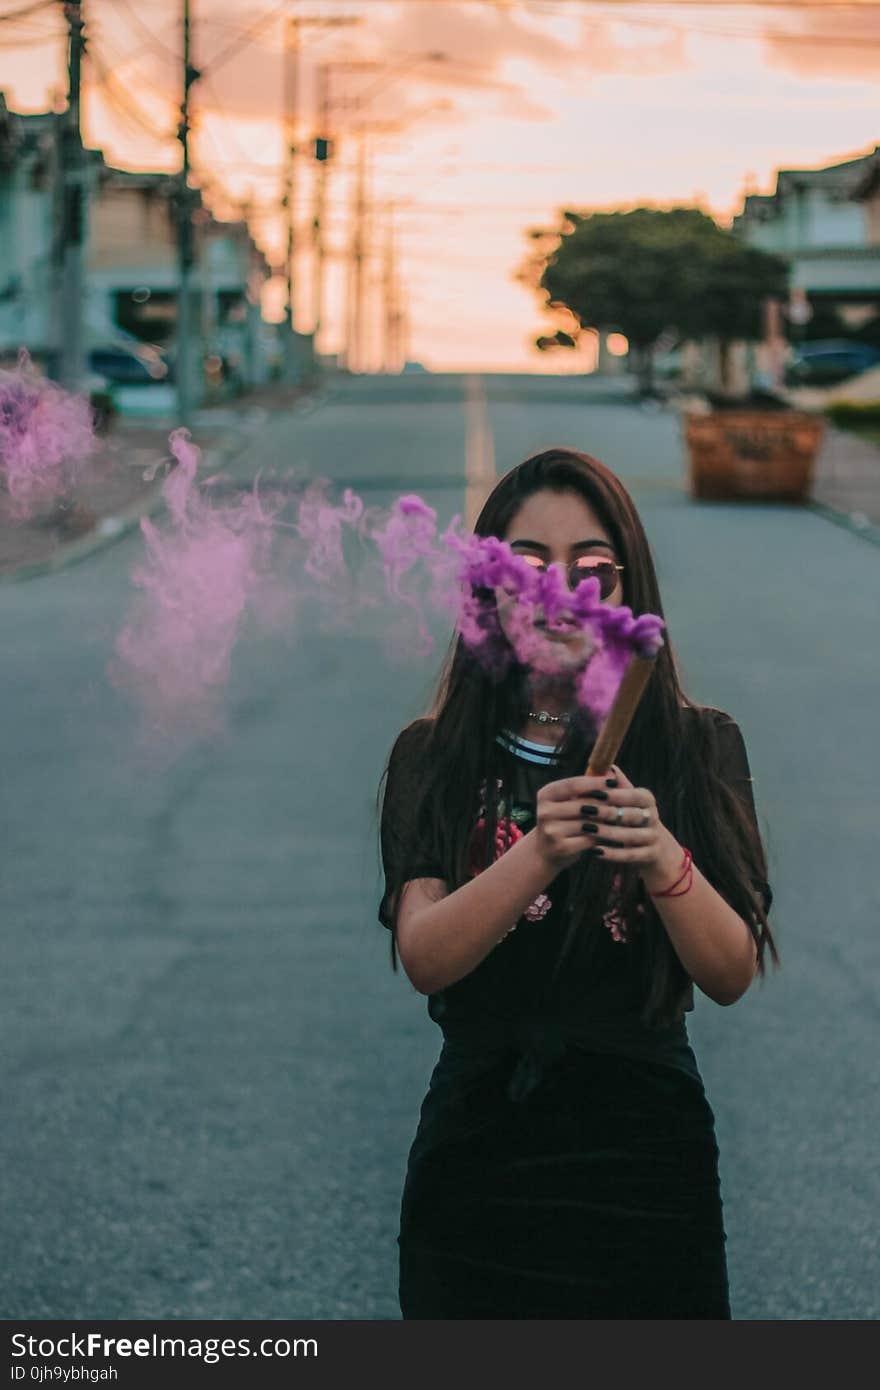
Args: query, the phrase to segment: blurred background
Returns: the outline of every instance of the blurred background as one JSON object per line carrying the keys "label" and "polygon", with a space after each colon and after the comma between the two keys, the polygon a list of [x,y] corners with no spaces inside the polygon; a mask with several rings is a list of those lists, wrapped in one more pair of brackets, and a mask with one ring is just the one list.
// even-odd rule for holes
{"label": "blurred background", "polygon": [[110,466],[21,524],[8,517],[0,485],[0,760],[3,1126],[0,1130],[0,1306],[13,1318],[397,1318],[397,1222],[406,1156],[440,1038],[406,976],[392,974],[381,925],[376,790],[394,737],[426,708],[450,633],[435,622],[436,654],[389,665],[387,640],[401,613],[379,604],[342,632],[303,605],[283,635],[238,634],[224,701],[227,730],[155,768],[132,757],[137,717],[105,675],[145,551],[140,522],[161,516],[169,430],[184,424],[231,494],[290,467],[384,508],[408,491],[470,527],[498,478],[531,453],[561,443],[600,457],[629,488],[646,529],[688,695],[733,715],[744,734],[775,897],[771,917],[784,968],[727,1010],[700,997],[687,1022],[717,1118],[734,1318],[876,1318],[877,1088],[872,1074],[878,990],[876,631],[880,526],[880,4],[807,0],[715,4],[688,0],[151,0],[0,0],[0,371],[28,352],[36,371],[91,399]]}
{"label": "blurred background", "polygon": [[[103,377],[121,410],[158,409],[172,388],[179,350],[192,377],[184,405],[321,364],[361,372],[477,370],[580,373],[625,371],[630,341],[612,325],[574,324],[564,305],[541,316],[529,274],[536,246],[547,251],[565,213],[684,206],[699,209],[746,244],[784,255],[791,272],[758,337],[771,346],[765,372],[780,372],[772,347],[781,336],[793,349],[790,383],[825,387],[876,363],[880,345],[880,181],[874,112],[880,34],[873,4],[717,4],[566,0],[351,0],[287,0],[244,20],[232,0],[156,0],[147,11],[130,0],[92,0],[79,5],[5,0],[0,13],[0,265],[0,352],[9,357],[23,344],[60,374]],[[675,377],[711,355],[710,331],[685,341],[674,322],[653,344],[660,375]]]}

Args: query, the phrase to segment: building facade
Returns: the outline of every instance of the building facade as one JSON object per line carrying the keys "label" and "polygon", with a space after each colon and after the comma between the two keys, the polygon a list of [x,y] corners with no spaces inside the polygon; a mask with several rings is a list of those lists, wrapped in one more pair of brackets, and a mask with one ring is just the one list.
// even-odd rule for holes
{"label": "building facade", "polygon": [[753,245],[785,255],[791,262],[792,304],[802,306],[789,317],[804,338],[852,337],[880,344],[880,163],[880,145],[868,154],[819,169],[779,170],[773,194],[746,196],[741,213],[733,220],[733,230]]}
{"label": "building facade", "polygon": [[[144,343],[174,356],[177,314],[176,177],[168,174],[127,172],[107,165],[99,151],[86,151],[89,190],[85,253],[84,338],[89,353]],[[54,112],[25,116],[10,112],[0,92],[0,358],[8,363],[23,347],[51,369],[58,350],[56,164],[60,118]],[[193,277],[195,356],[205,362],[204,389],[214,380],[243,385],[260,384],[268,375],[266,327],[260,309],[261,290],[271,270],[244,221],[222,221],[212,214],[196,191],[193,198],[196,263]]]}

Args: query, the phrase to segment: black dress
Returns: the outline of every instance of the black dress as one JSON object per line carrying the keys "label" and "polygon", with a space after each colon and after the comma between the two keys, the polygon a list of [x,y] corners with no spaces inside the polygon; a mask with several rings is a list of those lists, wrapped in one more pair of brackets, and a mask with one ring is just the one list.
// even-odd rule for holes
{"label": "black dress", "polygon": [[[432,1074],[409,1155],[400,1212],[398,1297],[404,1319],[493,1318],[730,1318],[715,1121],[683,1020],[661,1031],[642,1026],[621,940],[610,917],[588,980],[568,969],[550,994],[540,988],[564,933],[568,873],[563,871],[502,941],[463,979],[428,998],[428,1013],[443,1031],[443,1047]],[[508,751],[508,814],[525,832],[532,827],[537,787],[560,776],[554,749],[504,733],[498,739]],[[390,763],[381,827],[387,888],[378,915],[388,927],[388,884],[394,880],[395,818],[405,780],[406,753],[424,721],[417,721],[399,736]],[[727,715],[714,710],[726,732],[727,773],[752,804],[747,760],[739,729]],[[443,869],[428,859],[411,876],[443,877]]]}

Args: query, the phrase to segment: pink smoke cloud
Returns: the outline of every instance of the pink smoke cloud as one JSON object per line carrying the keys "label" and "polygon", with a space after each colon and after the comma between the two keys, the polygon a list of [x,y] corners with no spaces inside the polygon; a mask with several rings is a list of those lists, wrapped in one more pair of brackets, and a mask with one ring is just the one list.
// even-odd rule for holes
{"label": "pink smoke cloud", "polygon": [[91,406],[88,401],[66,392],[35,371],[26,352],[21,352],[17,370],[10,372],[0,371],[0,489],[9,499],[5,507],[11,521],[24,522],[33,518],[39,511],[67,494],[80,479],[84,462],[93,454],[96,444]]}

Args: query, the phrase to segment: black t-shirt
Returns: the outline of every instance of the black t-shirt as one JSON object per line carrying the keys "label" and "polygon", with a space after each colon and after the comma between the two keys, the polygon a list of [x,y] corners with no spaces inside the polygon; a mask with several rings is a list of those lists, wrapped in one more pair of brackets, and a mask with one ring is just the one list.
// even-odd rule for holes
{"label": "black t-shirt", "polygon": [[[580,969],[575,953],[547,988],[569,921],[566,909],[570,874],[563,869],[501,941],[466,976],[428,998],[428,1014],[442,1029],[447,1046],[488,1059],[492,1044],[534,1049],[551,1056],[562,1038],[579,1039],[584,1046],[664,1063],[699,1077],[683,1017],[667,1028],[649,1028],[640,1021],[641,998],[628,947],[611,914],[587,969]],[[392,887],[399,882],[400,849],[408,810],[413,807],[420,749],[431,722],[422,718],[401,732],[392,750],[382,816],[382,851],[386,882],[378,916],[390,928],[389,905]],[[526,834],[534,826],[537,792],[541,786],[562,776],[555,749],[504,730],[495,736],[503,754],[499,772],[504,800],[498,811]],[[755,815],[748,761],[740,729],[729,716],[713,709],[717,733],[721,776],[742,798],[754,820]],[[407,876],[444,878],[444,869],[429,845]],[[768,884],[760,883],[766,910],[773,896]],[[693,1009],[692,985],[685,1010]]]}

